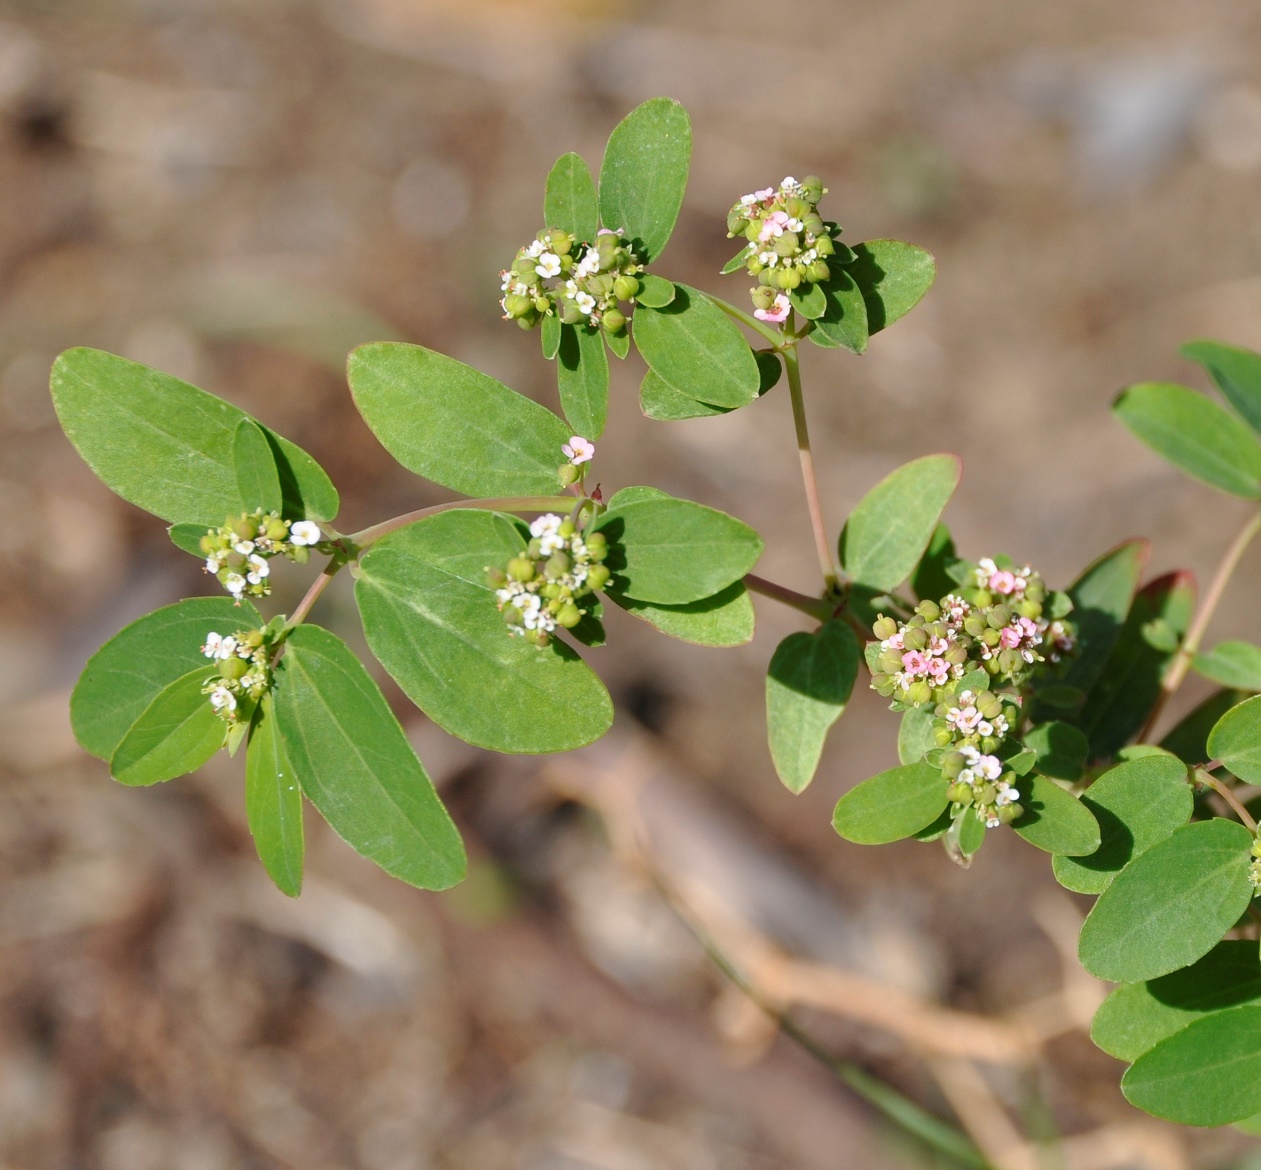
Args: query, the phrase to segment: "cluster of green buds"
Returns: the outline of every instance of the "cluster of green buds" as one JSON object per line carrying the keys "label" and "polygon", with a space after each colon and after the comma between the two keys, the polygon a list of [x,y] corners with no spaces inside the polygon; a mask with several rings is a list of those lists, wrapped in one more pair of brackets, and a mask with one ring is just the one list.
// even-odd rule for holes
{"label": "cluster of green buds", "polygon": [[227,636],[211,631],[201,649],[206,657],[216,661],[219,676],[210,678],[202,688],[218,716],[230,725],[249,720],[256,705],[272,682],[271,657],[274,647],[266,629],[239,630]]}
{"label": "cluster of green buds", "polygon": [[1252,859],[1249,872],[1249,878],[1254,888],[1261,889],[1261,839],[1254,839],[1251,849]]}
{"label": "cluster of green buds", "polygon": [[839,225],[822,220],[816,206],[827,190],[818,177],[810,176],[800,183],[789,175],[776,190],[770,187],[742,196],[728,214],[728,237],[743,236],[748,242],[726,271],[741,263],[759,281],[752,293],[756,318],[778,323],[786,318],[789,309],[788,292],[808,284],[826,282],[832,274],[827,259],[836,252],[834,237],[840,233]]}
{"label": "cluster of green buds", "polygon": [[940,766],[955,813],[967,807],[974,808],[976,816],[991,828],[1014,821],[1023,811],[1015,773],[1004,761],[1020,749],[1009,733],[1019,722],[1019,696],[997,694],[989,689],[976,692],[965,690],[958,694],[954,703],[938,704],[933,733],[938,744],[945,749],[940,758]]}
{"label": "cluster of green buds", "polygon": [[601,327],[614,335],[624,330],[627,318],[619,303],[633,302],[642,287],[638,276],[644,271],[622,231],[600,230],[594,243],[581,243],[564,230],[552,228],[542,232],[518,252],[510,268],[501,272],[502,306],[505,318],[515,320],[524,330],[534,328],[544,316],[556,314],[563,324]]}
{"label": "cluster of green buds", "polygon": [[305,563],[309,558],[311,549],[325,539],[318,525],[308,520],[293,522],[282,518],[278,512],[260,510],[227,517],[223,526],[211,529],[200,540],[201,551],[206,555],[205,571],[215,576],[227,591],[239,601],[243,596],[262,597],[271,593],[269,559],[280,554],[297,563]]}
{"label": "cluster of green buds", "polygon": [[580,533],[573,519],[547,513],[530,524],[531,538],[525,551],[509,561],[505,569],[488,568],[486,573],[509,631],[540,647],[546,646],[557,627],[569,629],[577,625],[589,610],[582,603],[607,584],[610,573],[603,563],[608,554],[607,538],[601,532]]}

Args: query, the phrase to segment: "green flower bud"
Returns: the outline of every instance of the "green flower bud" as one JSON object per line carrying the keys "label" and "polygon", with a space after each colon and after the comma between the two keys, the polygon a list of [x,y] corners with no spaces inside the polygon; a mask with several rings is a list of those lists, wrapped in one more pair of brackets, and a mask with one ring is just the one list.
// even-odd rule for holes
{"label": "green flower bud", "polygon": [[1012,675],[1021,670],[1025,664],[1019,653],[1013,649],[1003,649],[998,656],[998,664],[1001,671],[1006,674]]}
{"label": "green flower bud", "polygon": [[553,229],[548,233],[547,240],[552,251],[559,256],[563,256],[569,253],[574,242],[572,237],[565,231],[558,229]]}
{"label": "green flower bud", "polygon": [[273,541],[282,541],[288,536],[288,526],[280,517],[268,517],[263,525],[264,534]]}
{"label": "green flower bud", "polygon": [[546,583],[539,588],[539,595],[546,600],[550,602],[556,601],[564,595],[564,587],[556,581]]}
{"label": "green flower bud", "polygon": [[523,583],[533,580],[535,573],[535,562],[527,556],[518,556],[509,561],[507,568],[508,576],[514,580]]}
{"label": "green flower bud", "polygon": [[808,175],[800,184],[802,197],[816,205],[828,189],[823,186],[822,179],[815,175]]}
{"label": "green flower bud", "polygon": [[949,728],[941,727],[934,730],[933,734],[934,742],[940,747],[944,747],[951,743],[953,739],[953,734]]}
{"label": "green flower bud", "polygon": [[962,804],[970,804],[973,797],[973,790],[967,783],[956,783],[950,785],[947,789],[947,795],[949,800],[955,803]]}
{"label": "green flower bud", "polygon": [[727,218],[728,236],[732,237],[743,234],[750,223],[747,217],[743,215],[740,211],[732,209]]}
{"label": "green flower bud", "polygon": [[1021,816],[1024,811],[1023,807],[1018,803],[1012,803],[996,808],[995,815],[1000,822],[1005,825],[1010,824]]}
{"label": "green flower bud", "polygon": [[968,656],[968,652],[967,648],[960,644],[956,643],[947,650],[944,656],[945,660],[952,665],[963,665],[967,660]]}
{"label": "green flower bud", "polygon": [[773,305],[776,295],[776,291],[764,285],[750,291],[750,296],[755,308],[769,310]]}
{"label": "green flower bud", "polygon": [[786,291],[790,291],[800,286],[802,282],[802,277],[799,271],[793,268],[786,268],[780,270],[778,281],[781,287]]}
{"label": "green flower bud", "polygon": [[486,570],[487,582],[490,587],[494,589],[499,589],[504,587],[508,581],[508,575],[502,568],[492,567]]}
{"label": "green flower bud", "polygon": [[611,334],[617,334],[624,330],[627,318],[619,309],[611,308],[604,312],[601,323],[605,331]]}
{"label": "green flower bud", "polygon": [[572,325],[587,321],[587,317],[577,305],[576,300],[565,298],[560,303],[559,310],[562,323]]}
{"label": "green flower bud", "polygon": [[781,257],[795,256],[800,250],[800,241],[796,233],[786,231],[775,239],[772,250]]}
{"label": "green flower bud", "polygon": [[567,573],[571,567],[571,560],[565,552],[557,552],[550,557],[544,567],[544,575],[550,580],[555,580]]}
{"label": "green flower bud", "polygon": [[1002,702],[992,691],[984,691],[977,697],[976,704],[977,709],[986,720],[994,720],[1002,711]]}
{"label": "green flower bud", "polygon": [[919,705],[929,701],[932,697],[932,687],[926,682],[921,680],[910,685],[907,689],[906,701],[915,705]]}
{"label": "green flower bud", "polygon": [[777,282],[778,278],[778,269],[763,268],[757,273],[758,277],[759,285],[777,291],[779,287]]}
{"label": "green flower bud", "polygon": [[219,662],[219,672],[222,677],[229,680],[241,679],[249,670],[249,662],[233,654],[233,656]]}
{"label": "green flower bud", "polygon": [[966,765],[966,757],[960,752],[946,753],[941,762],[941,768],[944,775],[950,778],[957,777]]}
{"label": "green flower bud", "polygon": [[515,605],[506,604],[502,612],[503,620],[509,627],[518,627],[522,625],[524,620],[522,611],[518,609]]}
{"label": "green flower bud", "polygon": [[930,600],[924,600],[917,605],[915,612],[929,622],[937,622],[941,615],[941,611],[939,606],[934,602]]}
{"label": "green flower bud", "polygon": [[1045,601],[1045,587],[1040,580],[1029,580],[1025,592],[1025,599],[1039,603]]}
{"label": "green flower bud", "polygon": [[757,254],[753,254],[746,260],[746,269],[751,275],[760,276],[765,270],[765,266]]}
{"label": "green flower bud", "polygon": [[617,298],[622,301],[632,300],[640,290],[640,282],[632,276],[626,275],[620,275],[614,280],[613,291]]}
{"label": "green flower bud", "polygon": [[930,639],[927,631],[921,626],[908,625],[905,630],[903,636],[904,645],[910,650],[921,651],[927,647]]}
{"label": "green flower bud", "polygon": [[512,264],[512,271],[519,277],[522,282],[532,285],[537,284],[539,278],[535,270],[537,262],[533,257],[521,256]]}
{"label": "green flower bud", "polygon": [[754,222],[750,222],[743,233],[750,242],[758,242],[761,229],[760,223]]}
{"label": "green flower bud", "polygon": [[532,314],[515,318],[515,324],[525,332],[533,329],[537,322],[537,318]]}
{"label": "green flower bud", "polygon": [[988,590],[982,589],[978,589],[973,596],[973,601],[975,606],[982,609],[989,606],[993,603],[993,596]]}
{"label": "green flower bud", "polygon": [[530,629],[525,631],[524,637],[527,642],[540,648],[546,647],[551,640],[547,632],[539,629]]}
{"label": "green flower bud", "polygon": [[216,537],[209,533],[199,539],[199,547],[202,553],[208,556],[218,550],[220,546]]}
{"label": "green flower bud", "polygon": [[576,528],[574,520],[569,517],[565,517],[561,522],[558,529],[558,534],[562,537],[567,540],[574,535]]}
{"label": "green flower bud", "polygon": [[975,797],[978,804],[983,805],[988,805],[992,803],[998,794],[996,787],[992,784],[986,782],[975,789]]}
{"label": "green flower bud", "polygon": [[963,625],[965,632],[975,638],[981,637],[986,628],[986,624],[983,618],[975,614],[971,614],[964,619]]}
{"label": "green flower bud", "polygon": [[991,627],[984,628],[980,635],[980,640],[988,647],[992,648],[997,646],[1001,639],[1001,634],[999,629]]}
{"label": "green flower bud", "polygon": [[535,311],[541,315],[546,315],[552,310],[552,300],[547,296],[540,293],[534,297],[533,303]]}
{"label": "green flower bud", "polygon": [[571,629],[582,620],[583,614],[574,604],[569,603],[561,607],[556,616],[557,623],[566,629]]}
{"label": "green flower bud", "polygon": [[600,590],[604,588],[610,577],[610,570],[603,565],[595,564],[588,568],[586,579],[586,584],[592,590]]}
{"label": "green flower bud", "polygon": [[304,546],[298,545],[286,550],[286,555],[296,564],[305,564],[310,560],[311,550],[309,546]]}
{"label": "green flower bud", "polygon": [[1027,598],[1020,602],[1016,607],[1020,615],[1031,620],[1036,620],[1041,617],[1043,608],[1040,602],[1033,601]]}
{"label": "green flower bud", "polygon": [[988,625],[994,629],[999,630],[1011,624],[1012,614],[1011,609],[1005,605],[999,604],[992,607],[986,616]]}
{"label": "green flower bud", "polygon": [[872,626],[876,638],[882,641],[892,637],[897,631],[897,624],[895,620],[882,614]]}
{"label": "green flower bud", "polygon": [[1251,847],[1251,853],[1253,857],[1261,858],[1261,840],[1254,840]]}
{"label": "green flower bud", "polygon": [[258,525],[252,516],[244,515],[235,519],[231,526],[233,532],[238,539],[243,541],[255,539],[258,534]]}
{"label": "green flower bud", "polygon": [[806,270],[809,280],[816,283],[823,283],[829,280],[831,275],[831,271],[826,261],[819,259],[811,263]]}
{"label": "green flower bud", "polygon": [[902,669],[902,661],[900,652],[891,649],[882,652],[878,657],[877,662],[881,669],[889,673],[896,673]]}
{"label": "green flower bud", "polygon": [[584,536],[584,542],[589,552],[594,554],[596,550],[603,550],[607,551],[608,542],[607,537],[603,532],[596,531]]}
{"label": "green flower bud", "polygon": [[568,486],[577,482],[581,477],[581,472],[579,468],[567,462],[558,469],[558,474],[560,481],[563,486]]}
{"label": "green flower bud", "polygon": [[262,646],[265,640],[262,630],[254,630],[245,634],[241,641],[252,649],[256,649]]}
{"label": "green flower bud", "polygon": [[830,237],[827,237],[824,222],[816,212],[801,217],[803,222],[803,230],[810,235],[818,238],[827,238],[831,245]]}
{"label": "green flower bud", "polygon": [[834,254],[835,250],[833,242],[829,236],[821,235],[816,240],[813,247],[819,257],[826,257]]}
{"label": "green flower bud", "polygon": [[509,294],[504,298],[503,305],[505,312],[514,319],[522,317],[533,310],[535,302],[529,297],[518,294]]}

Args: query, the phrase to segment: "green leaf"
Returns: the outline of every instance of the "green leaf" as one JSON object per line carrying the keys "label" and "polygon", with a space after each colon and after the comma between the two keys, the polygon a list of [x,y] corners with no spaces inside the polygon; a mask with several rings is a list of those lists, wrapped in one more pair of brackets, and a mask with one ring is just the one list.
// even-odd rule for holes
{"label": "green leaf", "polygon": [[1245,693],[1233,690],[1222,690],[1215,693],[1195,708],[1169,732],[1159,745],[1188,764],[1195,765],[1208,761],[1212,758],[1207,747],[1208,734],[1226,712],[1247,698]]}
{"label": "green leaf", "polygon": [[577,241],[590,243],[595,240],[599,226],[599,211],[594,183],[586,163],[578,153],[570,152],[560,156],[547,176],[544,203],[544,221],[549,228],[561,228]]}
{"label": "green leaf", "polygon": [[720,275],[725,275],[742,270],[746,267],[746,263],[750,253],[747,243],[720,269]]}
{"label": "green leaf", "polygon": [[635,298],[636,304],[648,308],[659,309],[670,305],[676,297],[677,289],[672,282],[655,274],[643,273],[638,277],[641,287]]}
{"label": "green leaf", "polygon": [[542,319],[540,325],[540,331],[542,354],[546,361],[555,359],[561,347],[562,333],[562,326],[559,316],[553,312],[545,315]]}
{"label": "green leaf", "polygon": [[884,591],[895,589],[913,572],[934,533],[940,516],[960,480],[962,467],[957,455],[942,454],[923,457],[899,467],[867,493],[852,512],[840,536],[839,549],[842,566],[855,581]]}
{"label": "green leaf", "polygon": [[946,786],[939,769],[923,762],[888,770],[861,782],[841,798],[834,812],[833,825],[838,834],[847,840],[861,844],[885,844],[913,835],[934,822],[947,804]]}
{"label": "green leaf", "polygon": [[362,557],[355,593],[369,647],[414,703],[445,730],[469,743],[501,752],[534,753],[571,750],[600,738],[611,724],[612,706],[604,686],[572,649],[556,638],[541,650],[508,633],[485,575],[485,567],[503,565],[526,548],[521,531],[509,517],[481,510],[459,509],[433,515],[382,538]]}
{"label": "green leaf", "polygon": [[540,495],[559,491],[557,469],[562,461],[561,447],[571,434],[565,423],[550,411],[473,368],[420,346],[389,342],[363,345],[351,353],[348,368],[350,386],[358,408],[374,433],[394,458],[414,473],[469,496]]}
{"label": "green leaf", "polygon": [[1058,882],[1073,892],[1101,894],[1128,862],[1187,823],[1192,813],[1194,799],[1184,763],[1171,755],[1159,753],[1127,760],[1099,776],[1081,798],[1098,823],[1102,842],[1097,850],[1088,855],[1075,857],[1055,856],[1052,870]]}
{"label": "green leaf", "polygon": [[168,527],[168,534],[173,544],[178,548],[200,559],[204,559],[206,554],[201,550],[200,541],[208,532],[208,526],[200,524],[175,524]]}
{"label": "green leaf", "polygon": [[1242,915],[1254,893],[1249,879],[1251,834],[1241,825],[1221,818],[1185,825],[1134,858],[1102,893],[1083,925],[1079,942],[1079,956],[1086,969],[1099,978],[1115,982],[1135,982],[1152,979],[1186,966],[1207,953]]}
{"label": "green leaf", "polygon": [[869,332],[873,335],[902,317],[918,303],[932,285],[936,274],[934,257],[926,251],[903,241],[882,239],[856,244],[853,249],[855,259],[846,269],[861,291],[865,304]]}
{"label": "green leaf", "polygon": [[917,598],[938,601],[955,590],[956,585],[947,571],[948,565],[957,559],[955,546],[948,527],[938,522],[923,555],[911,576],[911,584]]}
{"label": "green leaf", "polygon": [[247,819],[258,855],[271,879],[284,894],[295,897],[300,893],[303,875],[304,841],[301,795],[298,779],[286,755],[283,739],[277,730],[273,696],[269,692],[262,697],[251,728],[246,755],[246,807]]}
{"label": "green leaf", "polygon": [[813,320],[823,316],[828,307],[828,300],[822,285],[815,283],[800,286],[790,291],[789,298],[792,306],[807,319]]}
{"label": "green leaf", "polygon": [[1218,644],[1208,655],[1195,655],[1192,664],[1195,670],[1205,677],[1226,687],[1255,692],[1261,691],[1261,647],[1241,641],[1227,641]]}
{"label": "green leaf", "polygon": [[1210,732],[1207,743],[1207,750],[1210,757],[1217,759],[1235,776],[1248,783],[1258,783],[1261,779],[1261,696],[1256,696],[1228,710]]}
{"label": "green leaf", "polygon": [[743,583],[738,581],[710,597],[680,605],[661,605],[630,599],[611,589],[606,594],[610,600],[626,611],[652,625],[666,635],[694,644],[715,647],[728,647],[745,644],[753,638],[755,618],[752,602]]}
{"label": "green leaf", "polygon": [[259,423],[270,445],[277,469],[282,493],[282,515],[290,520],[305,519],[330,521],[337,516],[340,505],[339,495],[325,471],[307,452]]}
{"label": "green leaf", "polygon": [[862,292],[845,269],[834,268],[831,280],[820,286],[825,296],[825,311],[815,322],[809,336],[815,343],[828,348],[843,347],[856,354],[865,352],[869,336],[869,325],[866,305]]}
{"label": "green leaf", "polygon": [[[1134,540],[1122,544],[1091,563],[1067,590],[1073,604],[1072,619],[1077,628],[1078,652],[1070,659],[1066,670],[1053,685],[1065,685],[1086,692],[1098,681],[1120,637],[1137,588],[1150,554],[1150,541]],[[1046,703],[1046,699],[1039,695],[1039,703]]]}
{"label": "green leaf", "polygon": [[463,878],[466,861],[461,839],[388,704],[358,658],[339,638],[318,626],[300,625],[291,632],[278,667],[275,694],[277,726],[303,791],[335,832],[355,850],[404,882],[426,889],[445,889]]}
{"label": "green leaf", "polygon": [[244,510],[281,511],[283,500],[279,475],[269,442],[261,427],[248,418],[243,418],[237,425],[233,441],[233,458],[239,499],[247,502]]}
{"label": "green leaf", "polygon": [[738,327],[704,294],[685,285],[677,285],[675,298],[661,310],[641,305],[631,322],[636,347],[653,372],[678,391],[708,404],[738,408],[756,399],[762,381],[752,350]]}
{"label": "green leaf", "polygon": [[1170,383],[1142,383],[1126,389],[1112,407],[1122,423],[1153,450],[1198,480],[1233,495],[1249,499],[1261,499],[1261,445],[1246,424],[1208,398],[1188,388]]}
{"label": "green leaf", "polygon": [[629,329],[625,326],[614,334],[604,330],[600,331],[609,350],[616,357],[624,360],[630,351],[631,339]]}
{"label": "green leaf", "polygon": [[779,644],[769,664],[766,687],[769,745],[776,771],[784,785],[795,794],[803,791],[815,774],[828,731],[844,711],[856,680],[860,656],[858,641],[844,621],[829,621],[813,633],[799,632],[790,635]]}
{"label": "green leaf", "polygon": [[1207,340],[1184,343],[1179,352],[1188,358],[1201,364],[1236,411],[1256,431],[1261,431],[1261,356],[1252,350]]}
{"label": "green leaf", "polygon": [[609,364],[601,331],[597,329],[562,325],[557,369],[560,400],[566,418],[576,433],[591,440],[599,439],[604,430],[607,414],[609,391]]}
{"label": "green leaf", "polygon": [[1217,1126],[1245,1119],[1261,1110],[1261,1006],[1240,1006],[1211,1014],[1195,1021],[1140,1056],[1122,1078],[1121,1088],[1129,1103],[1155,1116],[1186,1125]]}
{"label": "green leaf", "polygon": [[1053,721],[1034,727],[1024,738],[1024,744],[1035,752],[1035,767],[1042,775],[1070,781],[1080,780],[1084,770],[1088,746],[1086,738],[1080,730],[1066,723]]}
{"label": "green leaf", "polygon": [[187,599],[149,614],[126,627],[97,651],[87,664],[70,699],[70,717],[76,739],[86,751],[108,761],[127,732],[165,687],[207,663],[200,650],[210,632],[227,634],[240,629],[262,626],[262,619],[253,605],[245,601],[238,607],[227,597]]}
{"label": "green leaf", "polygon": [[1103,759],[1114,755],[1143,725],[1159,694],[1161,677],[1171,654],[1152,645],[1143,630],[1151,622],[1160,618],[1181,638],[1187,628],[1195,602],[1194,579],[1187,573],[1172,573],[1148,584],[1134,599],[1122,633],[1075,723],[1088,735],[1091,759]]}
{"label": "green leaf", "polygon": [[966,865],[983,844],[986,833],[986,825],[971,808],[965,808],[954,819],[948,834],[947,849],[953,855],[956,850]]}
{"label": "green leaf", "polygon": [[[249,510],[258,505],[241,498],[234,447],[238,426],[250,417],[238,408],[179,379],[104,351],[81,348],[65,351],[54,363],[50,383],[54,404],[63,429],[89,467],[118,495],[168,521],[219,525],[228,513]],[[329,520],[336,514],[337,495],[327,477],[307,453],[263,428],[277,460],[287,506],[294,496],[299,505],[308,493],[312,507],[300,515]]]}
{"label": "green leaf", "polygon": [[642,413],[650,419],[657,421],[671,421],[727,414],[735,408],[716,406],[693,399],[674,388],[649,369],[640,385],[640,405]]}
{"label": "green leaf", "polygon": [[1080,800],[1048,778],[1031,772],[1019,780],[1020,802],[1025,811],[1012,825],[1018,835],[1030,844],[1051,854],[1086,855],[1095,852],[1100,844],[1100,829],[1091,812]]}
{"label": "green leaf", "polygon": [[630,112],[614,129],[607,144],[600,175],[599,196],[600,215],[605,227],[622,231],[634,242],[636,254],[645,263],[654,261],[660,255],[672,233],[683,198],[691,157],[691,132],[689,115],[680,103],[664,97],[649,100]]}
{"label": "green leaf", "polygon": [[903,714],[899,729],[897,747],[899,760],[903,765],[918,763],[923,759],[926,753],[938,747],[933,731],[934,713],[930,706],[908,708]]}
{"label": "green leaf", "polygon": [[613,574],[611,591],[637,600],[679,606],[710,597],[740,580],[754,565],[762,553],[763,542],[753,529],[723,512],[689,501],[660,496],[619,503],[615,497],[594,527],[609,539],[610,551],[606,564]]}
{"label": "green leaf", "polygon": [[205,682],[219,675],[214,666],[202,666],[176,679],[161,690],[126,732],[110,758],[110,774],[121,783],[131,786],[146,786],[176,778],[196,770],[214,755],[225,742],[227,727],[211,706],[208,696],[201,692]]}
{"label": "green leaf", "polygon": [[1230,940],[1221,942],[1193,965],[1152,980],[1124,985],[1114,990],[1101,1004],[1092,1021],[1090,1035],[1095,1044],[1110,1055],[1131,1063],[1158,1043],[1207,1014],[1238,1006],[1261,1006],[1261,961],[1255,940]]}

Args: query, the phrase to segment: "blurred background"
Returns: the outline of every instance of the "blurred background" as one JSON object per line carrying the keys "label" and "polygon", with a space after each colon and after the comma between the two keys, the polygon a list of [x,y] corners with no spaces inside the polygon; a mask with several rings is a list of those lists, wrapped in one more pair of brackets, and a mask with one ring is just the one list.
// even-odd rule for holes
{"label": "blurred background", "polygon": [[[1060,585],[1124,537],[1152,537],[1152,572],[1188,565],[1204,580],[1245,509],[1167,469],[1108,417],[1110,398],[1127,381],[1207,382],[1175,349],[1200,335],[1261,347],[1261,8],[1228,0],[949,0],[620,3],[602,0],[0,0],[0,967],[0,1169],[5,1170],[678,1170],[924,1166],[932,1159],[774,1029],[719,973],[693,935],[699,931],[830,1051],[964,1125],[1004,1170],[1038,1165],[1030,1139],[1052,1141],[1068,1168],[1248,1166],[1252,1141],[1233,1131],[1183,1133],[1133,1112],[1115,1087],[1122,1066],[1092,1048],[1082,1029],[1103,990],[1071,963],[1081,905],[1054,886],[1044,856],[996,833],[969,872],[914,842],[869,851],[838,841],[828,821],[839,794],[892,761],[897,720],[862,693],[833,736],[812,789],[792,798],[773,775],[760,715],[767,658],[801,619],[759,603],[758,637],[736,651],[684,647],[615,611],[609,647],[587,655],[613,691],[620,715],[606,741],[565,759],[495,759],[450,740],[384,685],[471,844],[471,881],[439,897],[394,884],[311,820],[306,891],[293,903],[269,888],[245,828],[239,760],[153,790],[123,791],[72,742],[65,707],[78,670],[101,641],[150,608],[209,589],[195,562],[169,546],[163,527],[100,486],[55,426],[47,370],[61,348],[96,345],[167,370],[237,402],[314,453],[342,489],[344,531],[448,497],[393,465],[355,414],[343,380],[344,353],[358,342],[396,337],[442,349],[555,407],[554,375],[530,336],[498,320],[498,272],[541,225],[543,178],[557,154],[577,148],[596,170],[610,128],[639,100],[667,93],[689,106],[697,139],[690,189],[660,271],[744,303],[747,278],[723,276],[726,210],[742,192],[815,171],[831,188],[823,206],[851,240],[899,235],[935,252],[940,278],[927,299],[861,357],[806,348],[804,378],[830,526],[897,463],[939,449],[963,454],[966,477],[946,517],[965,556],[1009,553]],[[727,417],[659,425],[640,417],[636,356],[615,368],[611,419],[596,466],[607,490],[644,481],[733,512],[767,536],[763,575],[813,593],[815,566],[783,390]],[[1247,636],[1260,560],[1253,551],[1209,636]],[[354,643],[360,634],[342,579],[316,615]],[[291,608],[305,581],[296,569],[277,579],[276,609]]]}

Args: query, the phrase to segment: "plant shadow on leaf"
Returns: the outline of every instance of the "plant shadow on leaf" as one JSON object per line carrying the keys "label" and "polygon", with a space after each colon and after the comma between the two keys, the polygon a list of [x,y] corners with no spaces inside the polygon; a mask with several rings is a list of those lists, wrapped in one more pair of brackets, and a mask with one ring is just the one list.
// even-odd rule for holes
{"label": "plant shadow on leaf", "polygon": [[1073,858],[1074,864],[1088,870],[1112,873],[1121,870],[1133,857],[1134,839],[1130,828],[1112,811],[1090,800],[1088,793],[1081,798],[1083,803],[1094,816],[1098,823],[1102,842],[1099,849],[1091,854]]}
{"label": "plant shadow on leaf", "polygon": [[652,309],[657,313],[668,316],[677,316],[687,311],[691,306],[690,292],[686,287],[676,284],[674,297],[669,303],[661,307]]}
{"label": "plant shadow on leaf", "polygon": [[[627,567],[626,552],[622,542],[625,530],[625,521],[621,517],[613,516],[600,525],[600,531],[608,538],[608,551],[604,565],[615,578],[620,574],[624,574]],[[625,587],[625,582],[613,581],[609,592],[619,591]]]}
{"label": "plant shadow on leaf", "polygon": [[866,302],[869,330],[873,334],[883,329],[886,324],[886,316],[884,304],[879,294],[879,286],[889,273],[880,266],[872,252],[861,243],[853,248],[855,258],[846,268],[847,272],[862,291]]}

